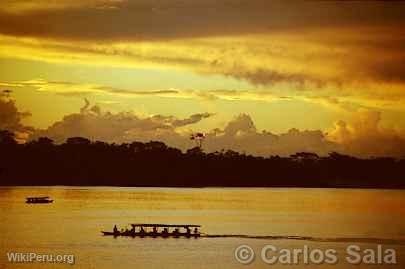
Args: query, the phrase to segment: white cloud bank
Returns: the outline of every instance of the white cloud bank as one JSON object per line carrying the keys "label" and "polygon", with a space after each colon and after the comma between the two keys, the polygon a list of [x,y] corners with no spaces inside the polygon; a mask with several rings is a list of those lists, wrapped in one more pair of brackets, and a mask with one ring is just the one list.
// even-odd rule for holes
{"label": "white cloud bank", "polygon": [[[266,131],[258,131],[249,114],[240,114],[225,125],[224,129],[217,128],[207,133],[204,143],[204,151],[209,152],[231,149],[240,152],[262,156],[277,155],[286,156],[299,152],[313,152],[323,156],[334,151],[362,157],[383,156],[405,157],[405,131],[380,127],[380,113],[370,111],[362,111],[355,114],[354,119],[350,122],[338,121],[328,134],[318,130],[306,130],[290,129],[287,133],[276,134]],[[192,129],[192,125],[215,115],[206,112],[192,115],[182,120],[174,116],[156,115],[145,117],[140,117],[131,112],[123,112],[117,113],[105,112],[97,105],[91,105],[86,99],[86,104],[81,108],[80,112],[67,115],[61,120],[56,122],[46,129],[35,129],[23,125],[20,120],[30,114],[18,112],[13,100],[6,99],[3,95],[0,99],[0,129],[5,129],[29,135],[29,139],[35,139],[42,136],[46,136],[61,144],[69,137],[80,136],[95,140],[120,143],[138,141],[147,142],[152,140],[157,141],[162,141],[171,146],[185,150],[196,145],[189,138],[190,133],[180,130],[185,128]]]}

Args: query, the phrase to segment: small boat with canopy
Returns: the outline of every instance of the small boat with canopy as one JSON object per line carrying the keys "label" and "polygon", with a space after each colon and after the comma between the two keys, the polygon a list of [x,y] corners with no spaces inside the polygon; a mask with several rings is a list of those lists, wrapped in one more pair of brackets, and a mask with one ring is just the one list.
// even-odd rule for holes
{"label": "small boat with canopy", "polygon": [[113,237],[121,236],[138,237],[142,238],[147,237],[158,238],[156,237],[167,238],[181,238],[179,237],[189,238],[193,237],[195,238],[200,237],[200,230],[199,232],[200,225],[186,224],[175,225],[171,224],[138,224],[130,224],[131,229],[122,229],[119,231],[115,224],[113,231],[111,232],[102,231],[103,235],[108,236],[115,236]]}
{"label": "small boat with canopy", "polygon": [[50,199],[51,198],[46,196],[44,197],[27,197],[26,199],[26,203],[33,204],[44,204],[51,203],[54,201]]}

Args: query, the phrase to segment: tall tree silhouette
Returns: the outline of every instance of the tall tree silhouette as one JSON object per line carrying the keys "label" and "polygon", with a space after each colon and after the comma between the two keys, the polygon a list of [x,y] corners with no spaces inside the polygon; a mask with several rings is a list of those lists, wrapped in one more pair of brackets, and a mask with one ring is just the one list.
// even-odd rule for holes
{"label": "tall tree silhouette", "polygon": [[196,142],[197,147],[202,148],[203,143],[206,137],[204,133],[203,133],[197,132],[199,133],[191,134],[190,136],[190,140],[192,140]]}

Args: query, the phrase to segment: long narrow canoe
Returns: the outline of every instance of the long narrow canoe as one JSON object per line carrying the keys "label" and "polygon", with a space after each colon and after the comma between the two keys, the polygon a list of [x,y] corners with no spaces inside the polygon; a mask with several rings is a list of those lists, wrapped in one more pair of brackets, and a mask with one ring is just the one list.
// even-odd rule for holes
{"label": "long narrow canoe", "polygon": [[135,232],[137,233],[125,232],[118,232],[116,233],[112,232],[100,231],[102,232],[104,236],[115,236],[115,237],[119,236],[138,237],[172,237],[176,238],[181,237],[188,237],[186,238],[195,237],[200,237],[200,233],[159,233],[147,232],[143,233]]}
{"label": "long narrow canoe", "polygon": [[26,203],[51,203],[54,201],[48,198],[50,197],[27,197],[26,199]]}
{"label": "long narrow canoe", "polygon": [[[185,224],[176,224],[178,225],[170,224],[152,224],[130,224],[133,228],[130,230],[126,229],[125,231],[120,231],[116,230],[111,232],[101,231],[105,236],[112,236],[116,237],[118,236],[141,237],[162,237],[164,238],[171,237],[175,238],[184,237],[188,238],[193,237],[200,237],[200,233],[198,229],[201,225]],[[158,228],[164,228],[164,230],[158,231]],[[176,228],[170,232],[169,228]],[[153,228],[153,231],[149,230],[146,228]],[[192,233],[190,228],[194,228],[194,231]],[[180,229],[185,229],[185,232],[180,231]],[[135,229],[139,227],[141,229]]]}

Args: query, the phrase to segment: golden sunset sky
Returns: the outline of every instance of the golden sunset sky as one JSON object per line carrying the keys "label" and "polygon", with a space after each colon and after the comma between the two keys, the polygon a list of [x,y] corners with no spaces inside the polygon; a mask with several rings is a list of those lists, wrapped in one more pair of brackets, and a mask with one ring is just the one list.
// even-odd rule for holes
{"label": "golden sunset sky", "polygon": [[188,148],[191,142],[184,138],[191,132],[202,131],[207,133],[207,150],[229,148],[259,155],[278,154],[287,155],[296,151],[312,151],[322,154],[335,150],[362,156],[390,155],[405,156],[405,2],[401,1],[203,0],[2,0],[0,8],[0,89],[13,91],[10,95],[4,93],[0,105],[0,127],[23,133],[32,138],[45,135],[62,142],[69,135],[88,136],[93,139],[121,142],[158,139],[182,148]]}

